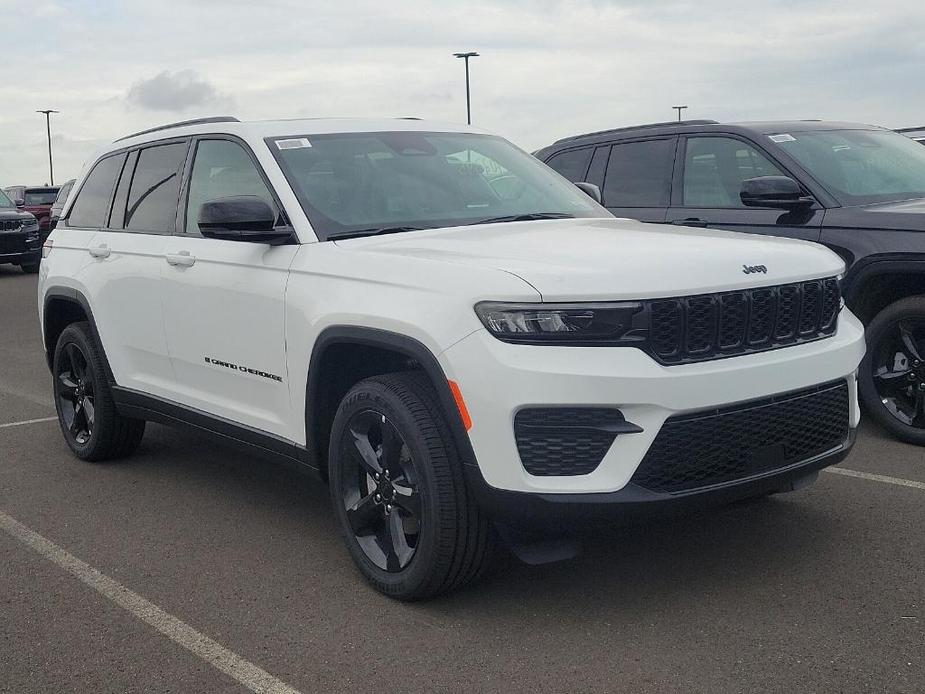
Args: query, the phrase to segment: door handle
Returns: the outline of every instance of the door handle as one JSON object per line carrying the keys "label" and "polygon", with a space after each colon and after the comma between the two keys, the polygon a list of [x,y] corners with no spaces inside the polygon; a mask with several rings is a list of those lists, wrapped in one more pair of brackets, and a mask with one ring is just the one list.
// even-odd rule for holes
{"label": "door handle", "polygon": [[175,254],[168,254],[165,256],[168,264],[175,267],[190,267],[194,265],[196,261],[195,257],[190,255],[189,251],[180,251]]}
{"label": "door handle", "polygon": [[685,226],[693,227],[704,228],[708,226],[708,222],[698,218],[685,218],[687,219],[673,220],[670,222],[672,225]]}
{"label": "door handle", "polygon": [[111,253],[111,249],[105,244],[101,244],[100,246],[94,247],[89,248],[88,251],[91,256],[95,258],[103,259],[109,257]]}

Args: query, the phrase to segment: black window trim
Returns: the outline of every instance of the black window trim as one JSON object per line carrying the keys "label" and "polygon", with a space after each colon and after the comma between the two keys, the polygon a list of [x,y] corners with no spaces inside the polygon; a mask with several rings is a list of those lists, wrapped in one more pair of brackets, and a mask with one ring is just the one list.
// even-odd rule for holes
{"label": "black window trim", "polygon": [[[586,166],[584,168],[584,173],[578,182],[587,182],[587,178],[590,168],[597,146],[585,144],[578,146],[566,148],[555,151],[544,160],[545,164],[561,175],[559,171],[550,165],[549,162],[556,157],[564,154],[582,150],[586,150],[590,152]],[[569,181],[574,183],[577,181]]]}
{"label": "black window trim", "polygon": [[282,217],[284,224],[275,226],[275,229],[291,231],[293,239],[292,243],[296,244],[300,243],[297,233],[292,225],[291,218],[283,205],[276,191],[254,151],[246,141],[236,135],[213,133],[192,135],[192,141],[187,153],[181,187],[176,221],[177,235],[193,238],[200,238],[202,234],[193,234],[187,233],[185,226],[189,201],[189,192],[190,180],[193,172],[194,160],[199,142],[206,140],[219,140],[231,142],[239,145],[250,158],[263,182],[273,199],[278,213]]}
{"label": "black window trim", "polygon": [[668,202],[664,205],[607,205],[605,196],[603,204],[606,209],[667,209],[672,206],[675,186],[674,173],[677,167],[680,144],[680,136],[676,134],[664,134],[655,136],[646,136],[623,138],[612,141],[599,143],[596,147],[605,147],[609,148],[603,171],[603,175],[600,186],[603,196],[613,147],[626,144],[673,139],[674,145],[673,159],[670,163],[671,171],[669,178]]}
{"label": "black window trim", "polygon": [[766,148],[755,141],[736,133],[726,132],[707,132],[705,133],[691,133],[682,135],[675,161],[675,174],[673,178],[673,189],[671,199],[671,207],[681,209],[752,210],[759,210],[763,208],[749,208],[740,206],[708,207],[693,205],[685,205],[683,200],[684,190],[684,178],[688,140],[692,139],[713,138],[733,139],[741,142],[751,147],[764,156],[784,174],[797,182],[805,194],[812,195],[817,201],[811,209],[822,209],[817,193],[805,185],[803,177],[794,175],[791,170],[792,167],[786,166]]}
{"label": "black window trim", "polygon": [[107,229],[103,226],[95,227],[71,227],[70,222],[70,218],[73,210],[87,182],[100,163],[107,159],[119,156],[123,156],[123,161],[115,178],[107,200],[106,209],[110,211],[105,214],[104,219],[107,225],[111,214],[111,209],[114,192],[120,179],[127,155],[126,150],[122,149],[108,152],[101,156],[89,167],[87,175],[83,179],[80,186],[73,196],[73,200],[68,206],[67,214],[59,219],[57,226],[61,227],[82,229],[84,228],[98,231]]}

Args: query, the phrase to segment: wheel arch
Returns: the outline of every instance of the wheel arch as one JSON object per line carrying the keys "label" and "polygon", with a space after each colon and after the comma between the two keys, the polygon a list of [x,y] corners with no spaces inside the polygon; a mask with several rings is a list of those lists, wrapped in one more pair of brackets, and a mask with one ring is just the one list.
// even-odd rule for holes
{"label": "wheel arch", "polygon": [[918,256],[899,256],[876,259],[852,269],[846,278],[844,297],[846,303],[862,322],[866,325],[885,307],[901,299],[912,296],[925,295],[925,255]]}
{"label": "wheel arch", "polygon": [[100,348],[105,366],[107,380],[112,384],[116,383],[99,334],[90,304],[85,295],[76,289],[68,287],[52,287],[46,291],[43,299],[42,330],[45,348],[46,362],[50,370],[53,366],[54,353],[58,338],[65,328],[72,323],[86,321],[89,325],[93,336]]}
{"label": "wheel arch", "polygon": [[382,329],[343,325],[327,327],[317,338],[310,359],[306,389],[305,420],[307,450],[324,477],[326,476],[328,440],[335,411],[345,393],[359,381],[372,376],[404,370],[419,370],[424,373],[435,392],[456,444],[461,460],[465,463],[475,463],[474,453],[446,376],[436,357],[428,347],[414,338]]}

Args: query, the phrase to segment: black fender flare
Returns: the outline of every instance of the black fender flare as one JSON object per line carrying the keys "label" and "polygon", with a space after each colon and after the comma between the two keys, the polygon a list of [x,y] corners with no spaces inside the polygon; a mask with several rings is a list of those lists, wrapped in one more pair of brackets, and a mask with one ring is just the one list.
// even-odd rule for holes
{"label": "black fender flare", "polygon": [[306,446],[316,460],[319,468],[324,468],[324,461],[320,459],[321,442],[311,440],[314,430],[313,423],[318,415],[317,406],[324,376],[321,372],[320,363],[327,349],[337,344],[348,344],[382,348],[401,354],[416,362],[427,376],[436,393],[452,434],[461,460],[465,467],[477,466],[475,455],[445,374],[436,357],[430,349],[418,340],[402,334],[375,328],[346,325],[336,325],[325,328],[316,339],[310,360],[306,388],[305,421],[306,429]]}
{"label": "black fender flare", "polygon": [[53,367],[55,345],[48,344],[47,337],[47,327],[50,304],[54,301],[61,301],[78,306],[86,316],[90,326],[93,337],[99,346],[102,354],[106,372],[106,377],[110,384],[117,385],[101,340],[91,306],[85,295],[77,289],[60,286],[49,287],[45,293],[43,299],[42,329],[45,342],[46,361],[50,371]]}
{"label": "black fender flare", "polygon": [[843,283],[843,294],[845,302],[850,308],[863,301],[865,290],[871,280],[879,276],[888,275],[907,274],[925,276],[925,254],[884,254],[863,259],[854,264],[846,274]]}

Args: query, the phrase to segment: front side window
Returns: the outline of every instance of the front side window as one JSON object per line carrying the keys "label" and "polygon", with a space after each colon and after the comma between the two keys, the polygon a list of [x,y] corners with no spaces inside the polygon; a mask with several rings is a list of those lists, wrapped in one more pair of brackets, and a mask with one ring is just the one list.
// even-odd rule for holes
{"label": "front side window", "polygon": [[272,209],[276,212],[276,204],[272,196],[249,154],[237,143],[226,140],[202,140],[198,144],[189,185],[189,193],[186,209],[186,233],[198,234],[198,214],[202,203],[220,198],[239,196],[256,196],[265,200]]}
{"label": "front side window", "polygon": [[605,207],[668,207],[669,201],[676,139],[666,139],[616,144],[612,147],[608,164],[602,193]]}
{"label": "front side window", "polygon": [[754,177],[784,175],[769,159],[752,146],[738,139],[723,137],[688,138],[685,158],[683,192],[683,202],[685,206],[704,208],[731,208],[744,207],[740,198],[742,182]]}
{"label": "front side window", "polygon": [[108,216],[110,199],[115,183],[116,178],[121,170],[125,155],[120,154],[103,159],[96,164],[81,187],[68,215],[68,226],[72,227],[93,228],[99,228],[105,225]]}
{"label": "front side window", "polygon": [[572,182],[581,182],[586,180],[586,176],[591,158],[593,148],[585,148],[558,153],[551,158],[545,163],[552,168],[568,180]]}
{"label": "front side window", "polygon": [[129,191],[124,224],[125,228],[131,230],[158,232],[169,232],[175,230],[182,167],[186,156],[187,144],[183,142],[146,148],[140,151]]}
{"label": "front side window", "polygon": [[319,238],[368,233],[372,230],[458,226],[528,217],[605,217],[609,214],[580,191],[531,156],[500,137],[477,134],[405,131],[399,132],[349,133],[274,138],[267,141]]}
{"label": "front side window", "polygon": [[917,142],[897,133],[881,130],[837,130],[800,132],[771,136],[776,143],[793,157],[843,205],[858,205],[925,197],[925,149]]}

